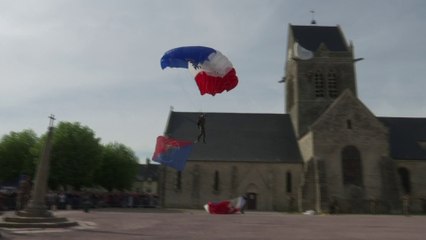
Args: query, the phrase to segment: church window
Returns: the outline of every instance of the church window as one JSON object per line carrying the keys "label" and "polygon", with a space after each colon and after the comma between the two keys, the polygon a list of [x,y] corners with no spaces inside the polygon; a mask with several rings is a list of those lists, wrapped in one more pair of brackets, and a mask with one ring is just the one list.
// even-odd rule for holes
{"label": "church window", "polygon": [[343,180],[343,184],[346,185],[351,185],[362,186],[363,182],[362,175],[362,169],[361,158],[359,150],[354,146],[346,146],[342,151],[342,164]]}
{"label": "church window", "polygon": [[286,191],[287,193],[291,193],[292,191],[292,176],[291,172],[287,172],[286,175]]}
{"label": "church window", "polygon": [[398,172],[400,179],[400,181],[402,185],[402,187],[404,194],[410,194],[411,192],[411,187],[410,174],[408,170],[406,168],[402,167],[400,168],[398,168]]}
{"label": "church window", "polygon": [[181,190],[182,186],[182,182],[181,184],[182,179],[180,178],[182,178],[182,174],[181,171],[178,171],[176,177],[176,190]]}
{"label": "church window", "polygon": [[217,171],[215,171],[214,175],[214,179],[213,190],[216,192],[220,191],[219,190],[219,180],[220,182],[219,176],[219,172]]}
{"label": "church window", "polygon": [[232,166],[231,171],[231,190],[232,192],[236,192],[238,188],[238,170],[237,166]]}
{"label": "church window", "polygon": [[349,120],[346,120],[347,129],[352,129],[352,124],[351,120],[347,119]]}
{"label": "church window", "polygon": [[324,76],[322,72],[318,70],[313,76],[314,80],[315,92],[315,97],[325,97],[325,91]]}
{"label": "church window", "polygon": [[331,98],[335,98],[338,96],[337,85],[337,77],[336,73],[332,70],[328,72],[327,77],[327,82],[328,96]]}
{"label": "church window", "polygon": [[200,193],[200,168],[198,164],[197,164],[195,165],[194,165],[192,173],[192,197],[194,198],[198,198]]}

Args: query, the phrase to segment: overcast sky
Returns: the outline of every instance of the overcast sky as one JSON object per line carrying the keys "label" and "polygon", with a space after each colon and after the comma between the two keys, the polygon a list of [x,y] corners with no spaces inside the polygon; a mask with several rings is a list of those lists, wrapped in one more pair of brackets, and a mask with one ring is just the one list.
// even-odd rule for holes
{"label": "overcast sky", "polygon": [[[50,114],[54,114],[58,121],[78,122],[92,129],[103,143],[118,142],[131,147],[142,162],[151,157],[155,146],[156,137],[163,134],[171,105],[175,111],[210,112],[284,113],[284,85],[277,83],[284,75],[288,25],[309,25],[312,18],[310,11],[315,10],[314,16],[318,25],[333,26],[340,25],[348,42],[352,41],[355,47],[355,57],[366,58],[356,64],[358,96],[376,116],[426,117],[426,1],[422,0],[311,0],[138,0],[75,0],[71,1],[49,0],[0,0],[0,135],[32,128],[39,136],[47,130]],[[220,50],[233,63],[240,81],[238,86],[232,91],[214,96],[200,96],[192,76],[186,69],[169,69],[161,70],[159,61],[164,52],[172,48],[190,45],[208,46]]]}

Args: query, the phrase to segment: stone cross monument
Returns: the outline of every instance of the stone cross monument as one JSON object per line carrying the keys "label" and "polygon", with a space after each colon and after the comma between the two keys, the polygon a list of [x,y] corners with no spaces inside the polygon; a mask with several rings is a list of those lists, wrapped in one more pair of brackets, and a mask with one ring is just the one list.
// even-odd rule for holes
{"label": "stone cross monument", "polygon": [[52,212],[48,211],[45,201],[46,192],[48,188],[48,181],[50,161],[50,154],[52,146],[52,140],[54,129],[53,125],[55,120],[54,115],[50,115],[49,118],[50,119],[47,136],[44,148],[39,161],[34,181],[34,185],[29,203],[22,211],[17,211],[15,216],[8,216],[4,217],[4,221],[0,223],[0,227],[39,227],[43,228],[50,227],[64,227],[77,225],[76,222],[69,221],[65,218],[53,216]]}

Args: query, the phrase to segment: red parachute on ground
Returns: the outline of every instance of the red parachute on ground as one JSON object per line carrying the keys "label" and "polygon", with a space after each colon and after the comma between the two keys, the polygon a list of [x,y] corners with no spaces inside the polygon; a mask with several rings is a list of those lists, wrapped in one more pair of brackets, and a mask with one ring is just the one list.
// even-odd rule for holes
{"label": "red parachute on ground", "polygon": [[161,68],[164,69],[168,67],[173,68],[186,68],[193,74],[201,95],[207,94],[214,95],[225,91],[229,91],[236,87],[238,83],[238,78],[235,70],[232,64],[228,59],[228,58],[218,51],[212,48],[200,46],[187,46],[185,47],[180,47],[169,50],[161,57]]}
{"label": "red parachute on ground", "polygon": [[244,213],[245,205],[246,207],[247,198],[245,195],[229,200],[225,200],[218,202],[209,202],[203,206],[208,213],[213,214],[227,214]]}

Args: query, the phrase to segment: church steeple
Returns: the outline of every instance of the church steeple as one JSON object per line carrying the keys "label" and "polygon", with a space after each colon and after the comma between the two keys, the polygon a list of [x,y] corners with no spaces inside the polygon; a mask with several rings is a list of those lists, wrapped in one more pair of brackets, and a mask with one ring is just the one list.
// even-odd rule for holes
{"label": "church steeple", "polygon": [[314,10],[309,11],[311,12],[312,16],[311,24],[314,25],[317,23],[314,16],[315,12]]}
{"label": "church steeple", "polygon": [[287,53],[287,57],[285,69],[286,91],[286,112],[290,114],[294,126],[298,137],[302,136],[307,132],[309,127],[345,89],[350,89],[356,97],[356,82],[353,49],[352,45],[348,45],[339,26],[321,26],[313,25],[303,26],[289,25]]}

